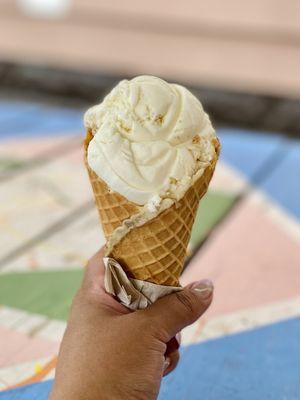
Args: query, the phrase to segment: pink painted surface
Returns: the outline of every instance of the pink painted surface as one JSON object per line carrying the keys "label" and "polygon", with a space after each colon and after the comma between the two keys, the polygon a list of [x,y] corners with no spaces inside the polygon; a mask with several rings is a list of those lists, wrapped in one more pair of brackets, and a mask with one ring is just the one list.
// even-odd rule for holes
{"label": "pink painted surface", "polygon": [[57,354],[59,347],[59,343],[37,338],[31,338],[21,333],[2,327],[0,327],[0,341],[1,345],[0,358],[0,368],[37,359]]}
{"label": "pink painted surface", "polygon": [[207,315],[208,317],[236,311],[243,309],[298,296],[300,292],[300,246],[282,230],[279,225],[271,220],[266,214],[267,209],[271,204],[258,205],[246,200],[225,220],[195,258],[182,277],[183,284],[203,278],[209,278],[213,280],[215,285],[215,297],[213,305]]}
{"label": "pink painted surface", "polygon": [[[27,160],[40,154],[50,151],[50,152],[61,144],[64,144],[69,141],[71,144],[72,138],[69,136],[59,136],[57,137],[45,137],[33,138],[4,140],[0,142],[0,158],[3,157],[10,158],[8,157],[17,158],[23,160]],[[76,138],[79,147],[79,142],[78,138]]]}

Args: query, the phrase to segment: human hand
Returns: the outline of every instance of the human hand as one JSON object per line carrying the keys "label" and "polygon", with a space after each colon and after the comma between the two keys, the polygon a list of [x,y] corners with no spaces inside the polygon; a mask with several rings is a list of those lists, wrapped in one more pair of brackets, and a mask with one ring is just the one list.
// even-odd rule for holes
{"label": "human hand", "polygon": [[181,291],[164,297],[146,309],[137,311],[131,312],[119,303],[111,296],[105,292],[103,280],[104,276],[103,255],[102,249],[88,262],[82,284],[74,299],[68,324],[62,343],[59,355],[54,386],[49,400],[125,400],[152,400],[157,398],[162,377],[173,370],[176,366],[179,359],[179,353],[167,345],[173,337],[185,327],[191,324],[201,316],[211,304],[213,292],[213,287],[210,281],[200,281],[189,285]]}

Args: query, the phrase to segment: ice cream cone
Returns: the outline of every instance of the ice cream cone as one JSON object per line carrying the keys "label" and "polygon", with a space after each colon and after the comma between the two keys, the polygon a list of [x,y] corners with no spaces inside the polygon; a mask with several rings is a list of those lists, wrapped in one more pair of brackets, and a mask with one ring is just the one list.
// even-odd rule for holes
{"label": "ice cream cone", "polygon": [[[129,277],[162,285],[173,286],[179,286],[179,278],[181,274],[192,229],[199,202],[202,197],[206,192],[217,162],[220,147],[219,142],[215,138],[215,156],[199,178],[187,191],[181,199],[149,221],[128,231],[122,239],[116,243],[107,255],[119,262]],[[108,186],[91,169],[86,161],[87,168],[102,226],[106,238],[108,241],[113,232],[131,217],[141,211],[142,207],[135,204],[118,193],[112,192]],[[85,144],[85,160],[89,142],[93,137],[92,132],[88,129]]]}

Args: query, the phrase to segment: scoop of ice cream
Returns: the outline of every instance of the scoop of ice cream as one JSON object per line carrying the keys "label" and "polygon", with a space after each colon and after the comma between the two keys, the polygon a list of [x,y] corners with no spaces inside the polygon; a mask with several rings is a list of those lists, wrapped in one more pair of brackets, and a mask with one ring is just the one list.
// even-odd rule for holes
{"label": "scoop of ice cream", "polygon": [[216,136],[212,126],[198,99],[184,87],[176,84],[170,84],[161,79],[151,76],[139,76],[129,81],[124,79],[107,95],[102,103],[89,109],[85,115],[85,126],[92,131],[94,136],[88,147],[87,158],[90,168],[114,191],[119,193],[129,200],[139,205],[149,204],[152,208],[159,203],[158,199],[164,197],[178,198],[182,197],[181,190],[199,169],[204,168],[214,155],[214,148],[212,141]]}

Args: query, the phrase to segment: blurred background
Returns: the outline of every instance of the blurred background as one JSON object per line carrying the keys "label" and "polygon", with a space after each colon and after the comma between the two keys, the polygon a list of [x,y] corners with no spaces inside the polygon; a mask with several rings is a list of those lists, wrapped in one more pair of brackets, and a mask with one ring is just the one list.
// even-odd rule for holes
{"label": "blurred background", "polygon": [[0,399],[47,399],[55,371],[56,357],[73,295],[79,284],[86,261],[104,242],[83,162],[82,142],[84,137],[83,112],[101,99],[119,80],[141,74],[151,74],[186,85],[199,98],[210,115],[222,144],[222,155],[208,193],[200,205],[189,248],[188,261],[182,279],[183,284],[202,278],[213,279],[216,289],[214,304],[204,318],[183,332],[182,359],[178,369],[163,381],[160,399],[300,399],[300,146],[300,2],[296,0],[210,1],[188,0],[184,1],[92,0],[0,0]]}

